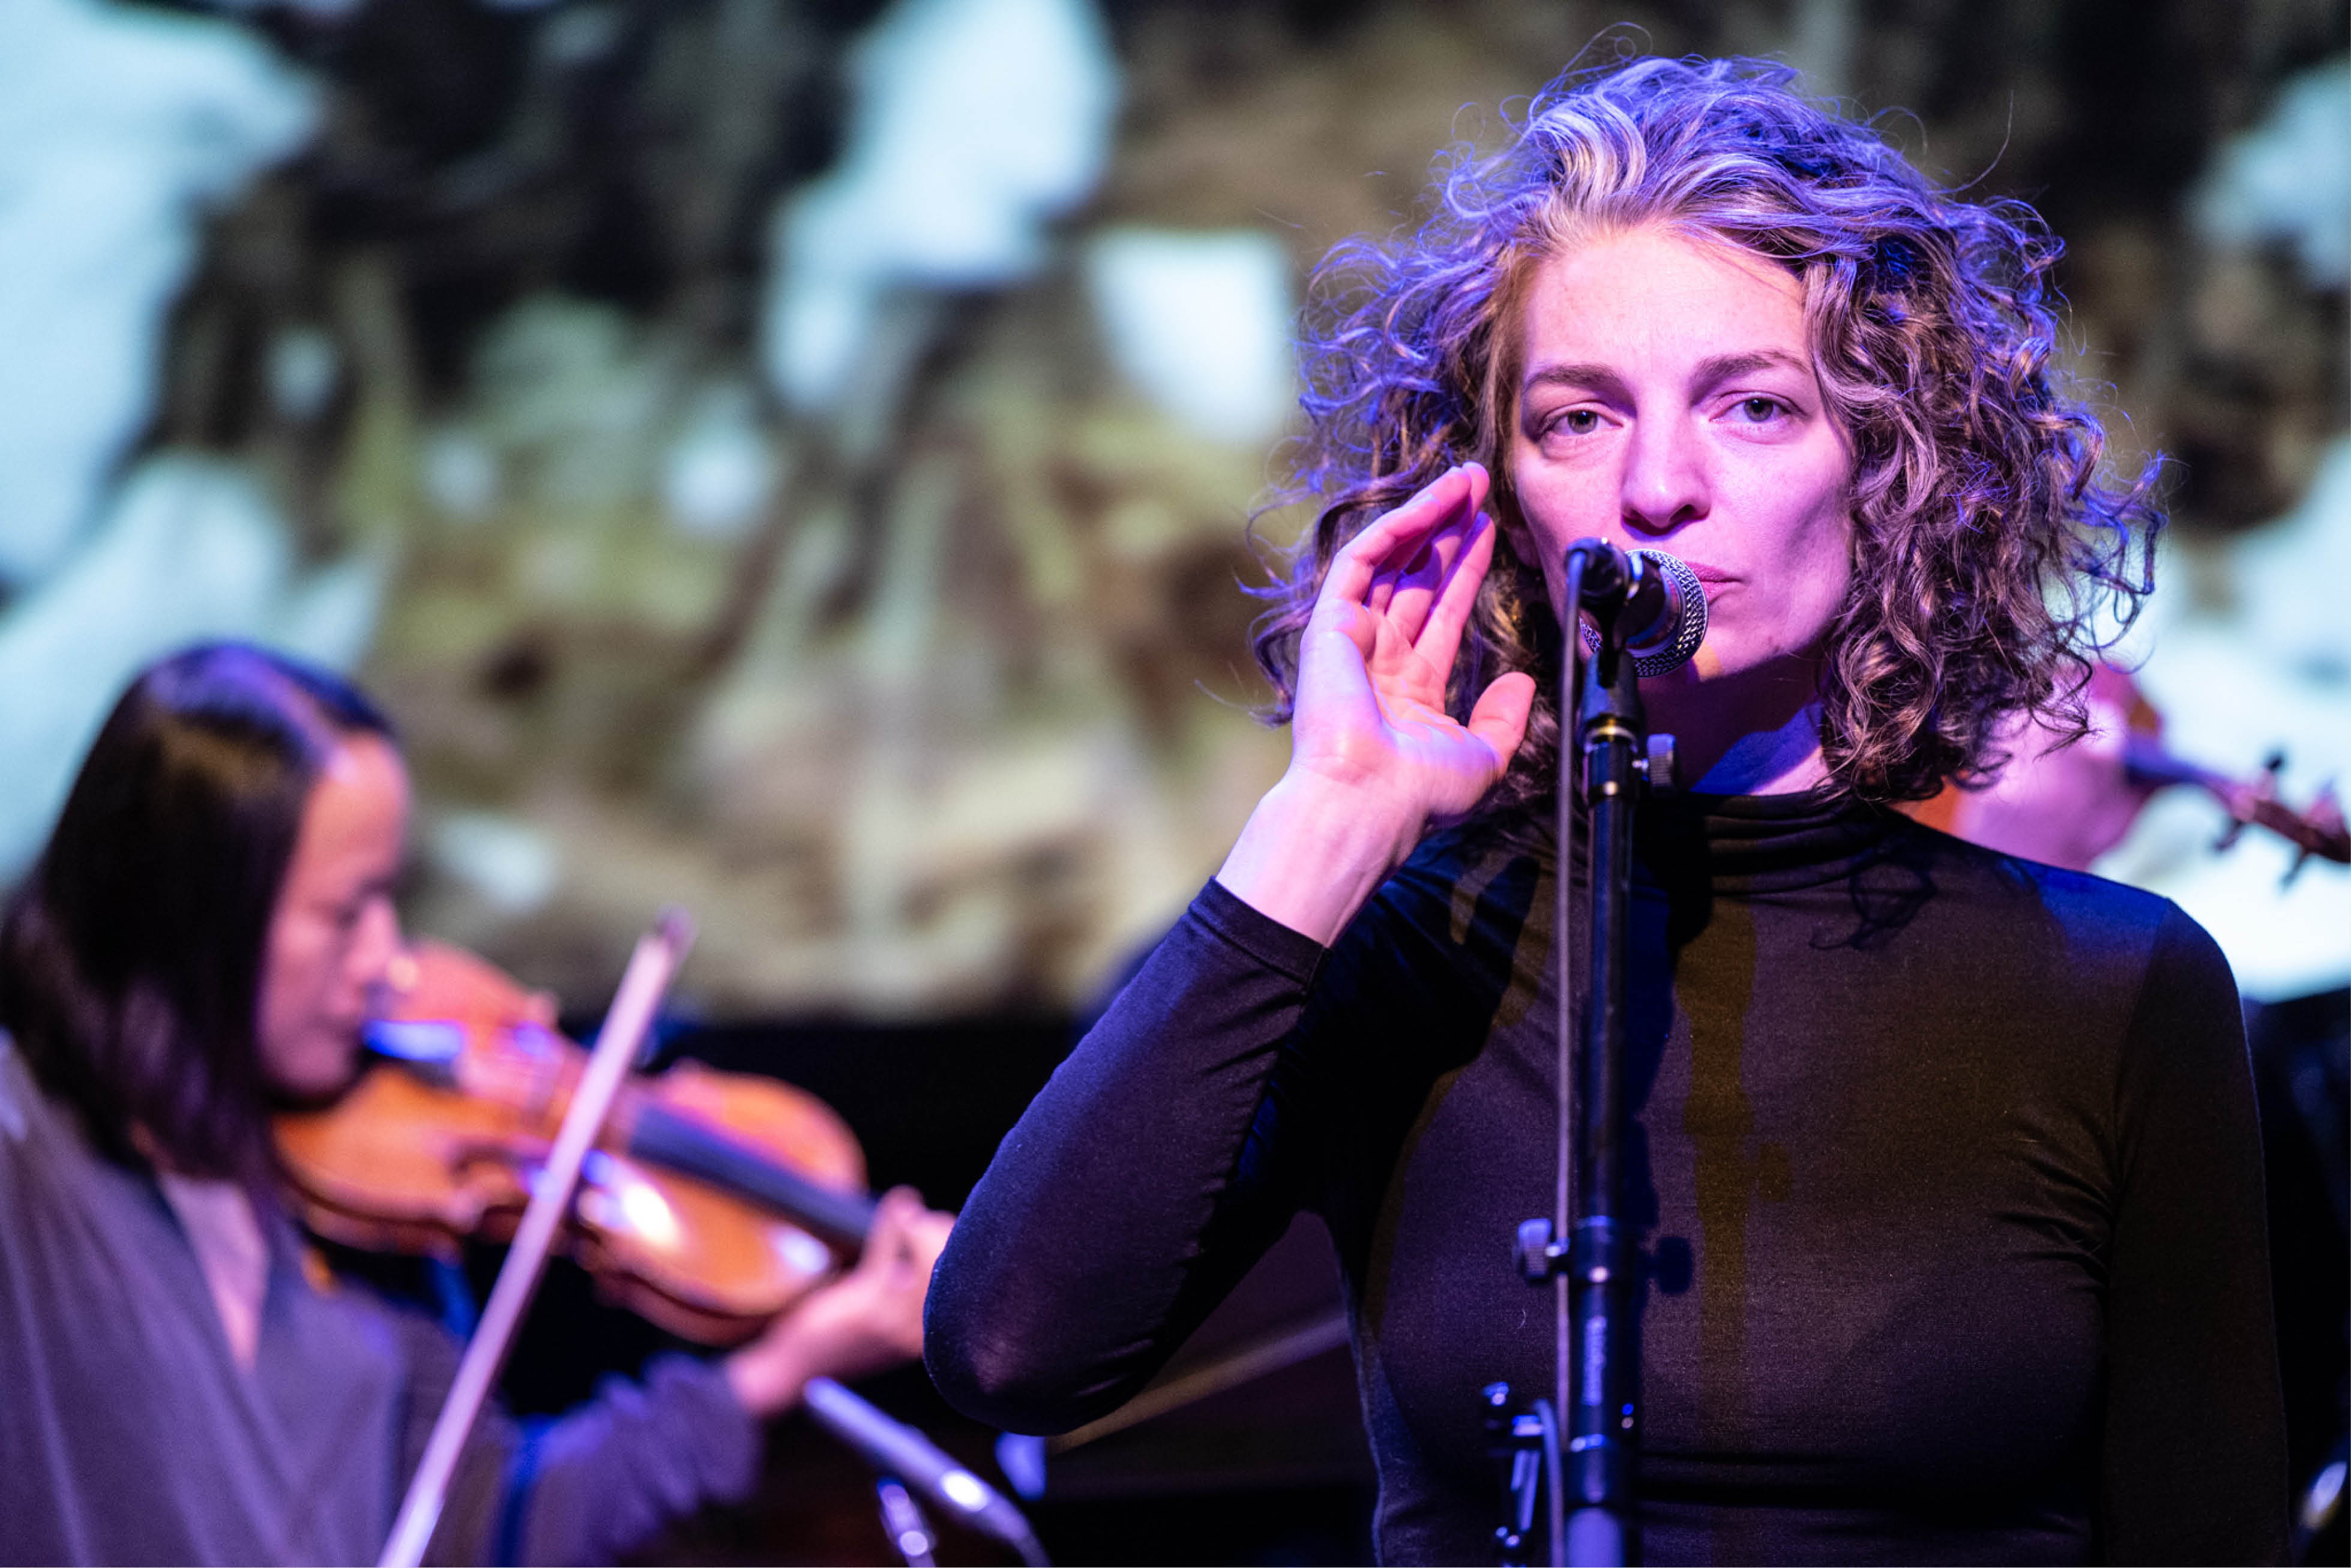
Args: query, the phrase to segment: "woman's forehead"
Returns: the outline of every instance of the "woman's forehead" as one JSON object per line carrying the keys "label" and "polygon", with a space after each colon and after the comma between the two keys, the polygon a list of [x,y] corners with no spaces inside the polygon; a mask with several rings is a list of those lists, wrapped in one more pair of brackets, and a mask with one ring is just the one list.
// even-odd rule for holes
{"label": "woman's forehead", "polygon": [[1804,371],[1811,361],[1802,283],[1782,267],[1720,240],[1650,225],[1594,235],[1538,262],[1521,305],[1521,375],[1531,382],[1562,363],[1630,356],[1698,361],[1734,356],[1760,364],[1775,360]]}
{"label": "woman's forehead", "polygon": [[380,736],[360,735],[346,737],[329,753],[307,800],[295,859],[295,870],[397,856],[405,830],[410,794],[406,770],[396,749]]}

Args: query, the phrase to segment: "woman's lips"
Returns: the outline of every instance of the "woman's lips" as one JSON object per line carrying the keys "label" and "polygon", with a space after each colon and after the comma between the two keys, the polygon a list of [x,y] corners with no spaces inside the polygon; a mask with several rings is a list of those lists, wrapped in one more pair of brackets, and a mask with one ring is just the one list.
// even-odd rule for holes
{"label": "woman's lips", "polygon": [[1687,559],[1685,562],[1699,581],[1710,605],[1721,589],[1739,580],[1736,575],[1713,564]]}

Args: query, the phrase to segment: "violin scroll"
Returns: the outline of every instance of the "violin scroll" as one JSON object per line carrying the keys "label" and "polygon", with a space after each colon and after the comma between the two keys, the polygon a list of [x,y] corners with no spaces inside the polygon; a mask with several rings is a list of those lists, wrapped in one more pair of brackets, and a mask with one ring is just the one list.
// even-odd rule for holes
{"label": "violin scroll", "polygon": [[2277,781],[2286,761],[2283,753],[2273,753],[2259,772],[2240,780],[2176,757],[2150,737],[2134,733],[2125,744],[2125,763],[2132,781],[2148,789],[2177,783],[2194,784],[2220,801],[2231,821],[2214,848],[2231,848],[2247,826],[2258,826],[2285,838],[2300,851],[2285,875],[2290,883],[2312,857],[2351,864],[2351,834],[2333,783],[2324,786],[2308,808],[2296,811],[2280,798]]}

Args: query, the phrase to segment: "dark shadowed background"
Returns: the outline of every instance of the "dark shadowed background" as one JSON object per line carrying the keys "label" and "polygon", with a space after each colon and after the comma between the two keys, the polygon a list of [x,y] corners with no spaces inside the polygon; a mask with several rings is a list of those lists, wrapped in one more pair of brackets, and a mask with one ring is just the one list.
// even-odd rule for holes
{"label": "dark shadowed background", "polygon": [[[359,674],[399,723],[420,787],[411,925],[477,947],[592,1020],[637,930],[667,901],[701,917],[674,1048],[815,1087],[858,1125],[877,1176],[955,1201],[1063,1049],[1074,1018],[1207,876],[1286,751],[1252,716],[1247,518],[1274,476],[1295,393],[1289,339],[1312,264],[1338,238],[1408,222],[1436,151],[1497,137],[1526,96],[1572,60],[1651,51],[1776,55],[1954,186],[2033,202],[2065,239],[2070,369],[2114,411],[2117,457],[2168,452],[2175,525],[2134,653],[2175,749],[2234,774],[2284,748],[2282,789],[2298,801],[2351,762],[2351,439],[2346,439],[2345,288],[2351,278],[2351,61],[2340,0],[1679,0],[1601,5],[1580,0],[324,0],[170,5],[6,0],[0,29],[0,877],[29,858],[105,706],[141,663],[197,635],[257,636]],[[1282,1368],[1045,1457],[1048,1538],[1071,1560],[1287,1562],[1360,1556],[1364,1477],[1322,1256],[1305,1234],[1186,1366]],[[2351,876],[2255,838],[2217,854],[2218,807],[2184,789],[2160,799],[2101,869],[2176,896],[2223,941],[2246,991],[2312,1040],[2341,1105],[2341,991],[2351,972]],[[842,1560],[883,1552],[856,1463],[791,1428],[756,1504],[671,1543],[677,1556]],[[518,1404],[548,1407],[656,1343],[560,1276],[508,1384]],[[2341,1256],[2322,1249],[2291,1301],[2337,1359],[2299,1390],[2313,1433],[2340,1416]],[[2340,1175],[2294,1186],[2282,1233],[2339,1248]],[[952,1425],[913,1375],[882,1389],[982,1458],[992,1437]]]}

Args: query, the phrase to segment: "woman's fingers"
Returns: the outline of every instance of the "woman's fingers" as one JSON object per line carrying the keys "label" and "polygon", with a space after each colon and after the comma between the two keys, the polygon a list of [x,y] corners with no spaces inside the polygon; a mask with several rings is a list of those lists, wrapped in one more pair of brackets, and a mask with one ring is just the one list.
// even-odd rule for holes
{"label": "woman's fingers", "polygon": [[1496,777],[1507,768],[1523,737],[1536,692],[1534,677],[1522,672],[1515,672],[1498,677],[1479,698],[1470,714],[1468,727],[1470,733],[1487,743],[1496,756]]}
{"label": "woman's fingers", "polygon": [[1329,623],[1334,632],[1352,643],[1364,662],[1368,663],[1375,652],[1381,621],[1379,615],[1366,607],[1343,601],[1333,606],[1329,616]]}
{"label": "woman's fingers", "polygon": [[1416,650],[1435,668],[1449,671],[1493,555],[1497,530],[1490,517],[1480,511],[1452,543],[1446,570],[1437,582],[1424,620],[1409,632]]}
{"label": "woman's fingers", "polygon": [[1399,637],[1435,669],[1448,671],[1492,557],[1494,528],[1489,514],[1479,510],[1446,525],[1428,539],[1421,554],[1399,578],[1386,613]]}
{"label": "woman's fingers", "polygon": [[911,1256],[915,1221],[925,1211],[918,1194],[911,1187],[902,1186],[890,1188],[877,1200],[873,1221],[869,1230],[863,1261],[879,1260],[883,1267]]}
{"label": "woman's fingers", "polygon": [[1438,477],[1402,505],[1377,518],[1335,553],[1319,597],[1327,600],[1335,598],[1360,604],[1368,602],[1381,570],[1405,566],[1417,555],[1419,543],[1435,528],[1458,516],[1473,515],[1482,506],[1489,484],[1484,468],[1476,463],[1466,463]]}
{"label": "woman's fingers", "polygon": [[886,1235],[889,1252],[896,1262],[907,1269],[917,1282],[925,1282],[955,1222],[952,1215],[926,1207],[916,1189],[902,1185],[885,1193],[877,1207],[876,1219],[868,1241],[869,1249]]}
{"label": "woman's fingers", "polygon": [[1359,778],[1377,772],[1406,798],[1425,797],[1424,809],[1449,813],[1464,789],[1478,793],[1516,749],[1533,696],[1531,681],[1504,681],[1486,694],[1468,731],[1444,715],[1444,689],[1480,585],[1493,558],[1495,526],[1480,507],[1489,488],[1485,470],[1471,464],[1442,476],[1397,509],[1381,517],[1336,555],[1302,638],[1292,722],[1293,761]]}
{"label": "woman's fingers", "polygon": [[1441,476],[1404,505],[1379,518],[1343,548],[1327,574],[1318,606],[1359,603],[1384,622],[1396,649],[1410,650],[1417,644],[1432,608],[1450,578],[1481,513],[1479,507],[1490,486],[1482,466],[1469,463]]}

